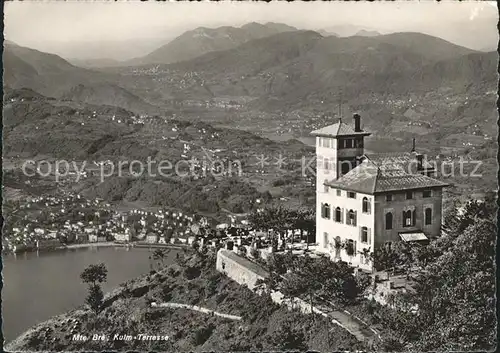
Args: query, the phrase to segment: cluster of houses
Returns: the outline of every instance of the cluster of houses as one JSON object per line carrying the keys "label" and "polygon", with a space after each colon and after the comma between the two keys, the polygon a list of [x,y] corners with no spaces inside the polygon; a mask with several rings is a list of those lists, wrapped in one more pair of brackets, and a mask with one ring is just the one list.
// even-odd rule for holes
{"label": "cluster of houses", "polygon": [[127,243],[133,241],[144,241],[150,243],[162,242],[162,239],[175,238],[187,239],[195,230],[206,225],[208,221],[203,218],[196,220],[194,216],[179,212],[167,210],[160,210],[153,212],[134,210],[125,213],[111,210],[109,204],[98,199],[89,200],[77,194],[68,193],[62,196],[44,196],[28,199],[11,212],[13,216],[4,228],[3,247],[5,251],[17,252],[58,247],[66,245],[110,241]]}
{"label": "cluster of houses", "polygon": [[265,232],[251,230],[245,215],[229,215],[228,222],[212,227],[207,218],[188,214],[179,211],[165,210],[148,211],[135,209],[125,212],[111,211],[110,204],[98,199],[90,200],[76,193],[68,193],[58,196],[42,196],[28,199],[13,210],[11,220],[5,225],[3,241],[4,251],[15,252],[58,248],[73,244],[82,244],[103,242],[157,244],[179,243],[190,244],[196,239],[202,243],[216,245],[222,242],[231,242],[238,246],[255,246],[261,248],[268,246],[269,230]]}
{"label": "cluster of houses", "polygon": [[109,204],[97,199],[93,200],[84,199],[80,194],[68,193],[63,195],[53,196],[42,196],[29,198],[14,209],[4,227],[3,248],[8,251],[16,252],[58,247],[65,242],[81,242],[88,241],[89,227],[98,227],[100,222],[104,222],[110,216]]}

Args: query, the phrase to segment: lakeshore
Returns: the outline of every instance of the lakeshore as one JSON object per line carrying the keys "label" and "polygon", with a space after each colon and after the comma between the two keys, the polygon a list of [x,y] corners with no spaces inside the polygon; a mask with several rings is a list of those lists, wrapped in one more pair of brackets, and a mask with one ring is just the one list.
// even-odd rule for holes
{"label": "lakeshore", "polygon": [[[293,330],[300,330],[299,339],[303,348],[321,351],[360,350],[366,346],[345,330],[320,316],[313,318],[273,303],[270,299],[256,293],[216,271],[212,256],[199,257],[184,253],[181,261],[157,268],[154,272],[144,274],[106,291],[102,312],[96,316],[80,304],[65,312],[32,326],[6,345],[10,351],[55,351],[100,350],[211,351],[258,351],[279,349],[283,344],[283,333],[275,328],[294,322]],[[139,323],[145,332],[172,338],[153,342],[135,339],[130,334],[131,340],[85,340],[75,339],[75,335],[113,337],[133,332]],[[114,322],[123,323],[117,326]]]}
{"label": "lakeshore", "polygon": [[18,255],[26,253],[35,253],[56,251],[63,250],[79,249],[98,248],[114,247],[127,248],[160,248],[181,249],[186,247],[188,245],[182,244],[170,244],[172,243],[165,244],[157,243],[135,242],[131,242],[127,243],[121,242],[110,241],[108,242],[80,243],[81,244],[71,244],[48,248],[30,249],[25,249],[25,250],[16,252],[4,250],[2,253],[5,255],[13,254]]}
{"label": "lakeshore", "polygon": [[[137,247],[129,247],[101,244],[93,246],[73,247],[56,251],[49,251],[29,252],[17,254],[8,254],[3,256],[3,279],[5,284],[2,294],[2,301],[9,304],[3,306],[3,328],[4,340],[8,342],[29,328],[56,315],[69,311],[83,304],[86,293],[86,287],[81,281],[79,277],[82,270],[89,265],[102,262],[108,269],[108,281],[103,287],[104,292],[108,292],[119,286],[123,282],[148,273],[151,265],[149,258],[151,250],[147,248]],[[175,248],[165,259],[166,264],[171,261],[177,252]]]}

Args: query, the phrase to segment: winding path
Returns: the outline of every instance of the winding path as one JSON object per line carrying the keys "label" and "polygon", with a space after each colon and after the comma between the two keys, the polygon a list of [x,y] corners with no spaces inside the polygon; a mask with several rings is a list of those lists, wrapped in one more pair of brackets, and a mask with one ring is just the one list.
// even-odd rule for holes
{"label": "winding path", "polygon": [[233,320],[239,320],[243,319],[239,316],[221,313],[218,312],[210,309],[193,305],[184,304],[180,303],[173,303],[169,302],[165,303],[160,303],[158,304],[154,302],[150,304],[152,308],[183,308],[196,311],[207,314],[212,314],[221,317]]}

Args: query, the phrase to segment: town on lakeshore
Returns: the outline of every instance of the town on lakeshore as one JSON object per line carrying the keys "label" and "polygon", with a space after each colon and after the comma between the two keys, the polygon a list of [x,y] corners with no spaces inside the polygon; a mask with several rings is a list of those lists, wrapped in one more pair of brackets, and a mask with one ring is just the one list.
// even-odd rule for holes
{"label": "town on lakeshore", "polygon": [[376,2],[252,3],[112,3],[7,2],[5,12],[2,184],[3,340],[5,351],[159,351],[166,352],[351,351],[394,352],[494,351],[497,344],[495,245],[497,230],[497,123],[498,9],[492,2],[405,2],[382,4]]}

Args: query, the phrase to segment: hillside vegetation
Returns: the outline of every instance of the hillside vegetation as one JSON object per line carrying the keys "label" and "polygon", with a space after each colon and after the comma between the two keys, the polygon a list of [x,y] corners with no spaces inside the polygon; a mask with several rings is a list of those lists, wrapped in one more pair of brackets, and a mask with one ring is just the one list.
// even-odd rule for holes
{"label": "hillside vegetation", "polygon": [[[23,350],[67,350],[94,350],[99,351],[104,349],[178,352],[183,351],[277,351],[299,349],[304,350],[333,351],[362,349],[362,345],[353,336],[323,317],[296,313],[275,304],[266,296],[259,296],[248,289],[233,282],[215,270],[214,254],[200,255],[179,255],[176,264],[166,267],[158,263],[155,270],[150,274],[125,283],[106,297],[103,310],[97,315],[82,307],[38,325],[11,343],[7,348],[12,351]],[[235,321],[184,309],[157,309],[149,307],[152,301],[159,303],[170,302],[195,305],[225,313],[242,317],[242,321]],[[62,322],[69,319],[79,321],[83,332],[90,337],[95,333],[110,336],[110,341],[81,341],[71,340],[71,330]],[[112,340],[115,334],[134,335],[140,334],[169,335],[169,341]]]}

